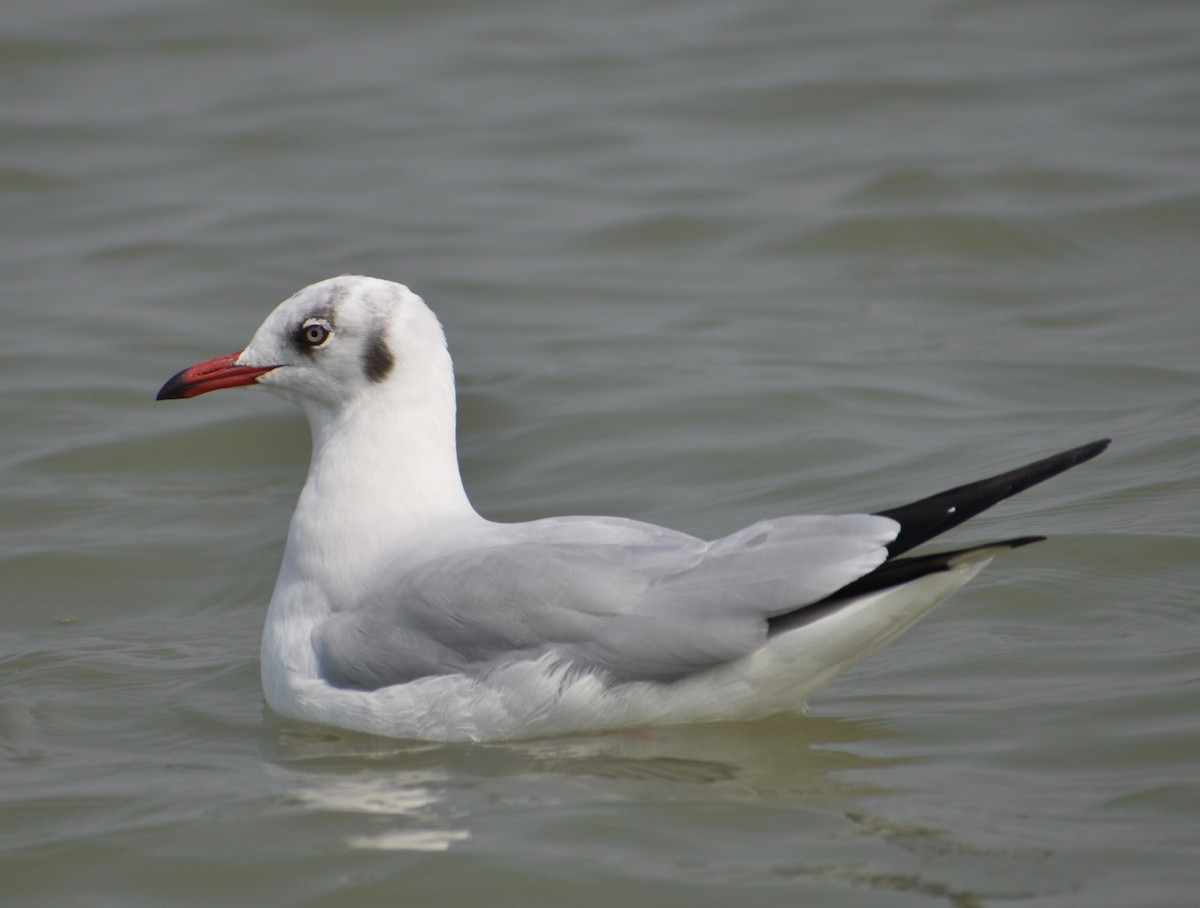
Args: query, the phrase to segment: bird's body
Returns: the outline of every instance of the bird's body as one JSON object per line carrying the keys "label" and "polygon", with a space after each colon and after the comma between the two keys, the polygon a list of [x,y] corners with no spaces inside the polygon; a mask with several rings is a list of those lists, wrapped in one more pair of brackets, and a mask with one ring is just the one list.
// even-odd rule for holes
{"label": "bird's body", "polygon": [[476,514],[464,491],[456,459],[454,375],[440,324],[418,296],[392,282],[345,276],[312,285],[277,307],[242,352],[182,371],[163,387],[159,398],[187,397],[224,387],[254,383],[302,405],[313,429],[313,457],[294,517],[263,635],[262,672],[266,701],[275,711],[295,719],[389,736],[441,740],[491,740],[660,723],[737,719],[794,710],[834,675],[891,640],[976,574],[997,551],[1033,541],[1031,536],[936,556],[904,557],[910,548],[1019,490],[1101,452],[1103,441],[887,513],[769,519],[713,542],[640,522],[608,517],[561,517],[516,524],[493,523]]}

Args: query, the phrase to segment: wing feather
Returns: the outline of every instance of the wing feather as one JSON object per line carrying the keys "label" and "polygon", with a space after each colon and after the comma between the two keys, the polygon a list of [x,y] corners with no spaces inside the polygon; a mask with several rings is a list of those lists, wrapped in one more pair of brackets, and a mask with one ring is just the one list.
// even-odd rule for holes
{"label": "wing feather", "polygon": [[613,681],[670,680],[746,655],[765,642],[770,618],[826,596],[882,564],[899,526],[890,518],[867,515],[791,517],[764,521],[711,543],[678,534],[639,532],[645,525],[607,520],[594,526],[590,541],[585,522],[546,521],[523,525],[521,540],[458,551],[397,576],[386,577],[357,609],[336,614],[315,630],[313,641],[326,680],[338,686],[373,689],[436,674],[463,673],[481,675],[501,665],[551,654],[567,669],[595,672]]}

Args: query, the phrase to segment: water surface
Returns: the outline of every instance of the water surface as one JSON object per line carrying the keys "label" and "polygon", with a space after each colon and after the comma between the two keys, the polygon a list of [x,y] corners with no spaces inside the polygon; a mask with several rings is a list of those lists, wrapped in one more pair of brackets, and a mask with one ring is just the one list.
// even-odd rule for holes
{"label": "water surface", "polygon": [[[239,3],[204,0],[68,0],[10,5],[0,26],[2,299],[0,433],[0,903],[18,905],[729,905],[1187,905],[1195,898],[1200,708],[1197,620],[1200,492],[1200,8],[1191,2],[651,2]],[[615,513],[715,535],[775,513],[879,509],[1094,438],[1114,436],[1111,452],[955,532],[957,543],[1037,531],[1053,538],[1003,559],[906,637],[834,682],[803,716],[477,748],[385,741],[281,722],[261,705],[257,639],[309,448],[302,418],[279,401],[247,392],[156,406],[153,391],[179,367],[238,348],[276,302],[308,282],[347,271],[403,280],[425,296],[446,324],[460,382],[460,443],[467,486],[483,514],[506,521],[560,513]]]}

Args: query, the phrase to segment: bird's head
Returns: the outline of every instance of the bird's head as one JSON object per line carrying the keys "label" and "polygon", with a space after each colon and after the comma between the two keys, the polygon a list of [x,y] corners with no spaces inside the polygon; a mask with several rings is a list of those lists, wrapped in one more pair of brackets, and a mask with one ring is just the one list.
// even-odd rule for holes
{"label": "bird's head", "polygon": [[189,367],[169,379],[158,392],[158,400],[188,398],[223,388],[255,385],[299,404],[307,410],[340,411],[350,403],[383,389],[416,391],[425,386],[441,387],[449,383],[453,395],[449,358],[441,326],[421,298],[401,284],[368,277],[346,275],[311,284],[280,304],[266,319],[243,350]]}

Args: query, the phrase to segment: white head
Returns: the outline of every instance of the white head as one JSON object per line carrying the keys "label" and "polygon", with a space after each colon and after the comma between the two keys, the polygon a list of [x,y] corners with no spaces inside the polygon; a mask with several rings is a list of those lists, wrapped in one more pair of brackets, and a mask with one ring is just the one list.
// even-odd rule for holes
{"label": "white head", "polygon": [[306,411],[313,432],[314,456],[296,514],[320,511],[312,526],[340,526],[339,532],[324,533],[323,539],[344,540],[350,548],[333,559],[366,558],[390,536],[433,515],[472,514],[458,471],[455,432],[455,394],[452,365],[440,323],[420,298],[401,284],[362,276],[341,276],[310,285],[279,305],[260,326],[244,350],[187,368],[165,382],[158,399],[188,398],[226,387],[257,386],[297,403]]}
{"label": "white head", "polygon": [[368,277],[346,275],[311,284],[280,304],[266,319],[243,351],[185,369],[169,380],[159,392],[158,399],[191,397],[225,387],[256,385],[295,402],[320,421],[384,390],[413,398],[449,395],[449,407],[453,408],[452,368],[441,325],[419,296],[400,284]]}

